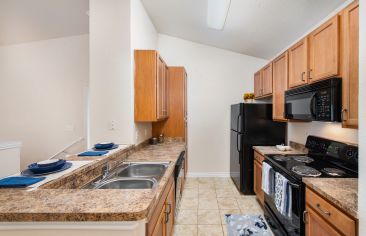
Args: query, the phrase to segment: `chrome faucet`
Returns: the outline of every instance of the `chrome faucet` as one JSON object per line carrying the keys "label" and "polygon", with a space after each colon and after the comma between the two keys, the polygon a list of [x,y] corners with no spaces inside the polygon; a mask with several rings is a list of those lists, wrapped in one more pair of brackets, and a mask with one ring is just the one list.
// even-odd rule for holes
{"label": "chrome faucet", "polygon": [[102,167],[102,174],[101,181],[107,178],[109,174],[110,170],[108,163],[106,165]]}

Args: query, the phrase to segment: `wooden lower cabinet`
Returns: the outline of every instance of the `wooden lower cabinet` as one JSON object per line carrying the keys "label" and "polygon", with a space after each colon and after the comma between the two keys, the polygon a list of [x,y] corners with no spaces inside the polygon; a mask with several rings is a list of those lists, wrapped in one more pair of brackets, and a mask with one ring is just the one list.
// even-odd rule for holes
{"label": "wooden lower cabinet", "polygon": [[306,192],[305,197],[306,201],[305,222],[305,232],[307,236],[315,236],[319,235],[326,236],[357,236],[357,221],[349,216],[330,202],[329,202],[321,196],[311,189],[306,188]]}
{"label": "wooden lower cabinet", "polygon": [[175,211],[175,186],[173,176],[171,176],[165,189],[160,199],[150,220],[147,224],[146,231],[146,236],[172,236],[173,232]]}
{"label": "wooden lower cabinet", "polygon": [[258,200],[262,205],[263,207],[264,203],[264,193],[262,189],[262,163],[264,159],[264,157],[258,153],[256,152],[254,152],[254,191]]}
{"label": "wooden lower cabinet", "polygon": [[322,218],[314,211],[311,208],[307,207],[307,221],[305,226],[306,236],[320,236],[318,235],[325,236],[342,236],[335,229]]}
{"label": "wooden lower cabinet", "polygon": [[152,233],[151,236],[162,236],[166,235],[166,228],[164,223],[165,219],[165,207],[163,207],[163,209],[160,213],[158,220]]}

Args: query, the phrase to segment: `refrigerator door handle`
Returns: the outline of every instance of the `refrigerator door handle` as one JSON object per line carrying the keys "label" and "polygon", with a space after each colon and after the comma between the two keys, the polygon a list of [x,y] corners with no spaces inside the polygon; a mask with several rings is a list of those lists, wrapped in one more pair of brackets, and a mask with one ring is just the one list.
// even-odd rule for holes
{"label": "refrigerator door handle", "polygon": [[[240,152],[241,152],[241,145],[242,141],[241,143],[241,137],[242,135],[238,133],[237,134],[237,151]],[[240,137],[240,141],[239,143],[239,139]]]}
{"label": "refrigerator door handle", "polygon": [[237,117],[237,124],[236,128],[239,133],[241,132],[241,129],[239,127],[240,123],[239,122],[239,118],[241,117],[240,113]]}

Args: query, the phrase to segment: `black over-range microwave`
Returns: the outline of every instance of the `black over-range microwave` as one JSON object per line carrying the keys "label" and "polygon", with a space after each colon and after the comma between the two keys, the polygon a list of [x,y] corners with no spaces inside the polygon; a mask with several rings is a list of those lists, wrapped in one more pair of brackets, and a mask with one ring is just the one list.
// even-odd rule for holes
{"label": "black over-range microwave", "polygon": [[342,91],[340,78],[333,78],[331,79],[325,80],[289,90],[285,92],[285,118],[294,120],[307,121],[316,121],[341,122],[341,95]]}

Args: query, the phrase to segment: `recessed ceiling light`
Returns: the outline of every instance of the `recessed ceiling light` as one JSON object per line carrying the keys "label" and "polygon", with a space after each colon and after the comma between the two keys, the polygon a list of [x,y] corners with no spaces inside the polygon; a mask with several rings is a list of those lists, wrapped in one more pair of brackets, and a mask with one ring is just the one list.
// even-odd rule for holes
{"label": "recessed ceiling light", "polygon": [[207,23],[208,27],[217,30],[223,30],[224,26],[225,26],[226,20],[230,6],[231,2],[231,0],[207,0]]}

